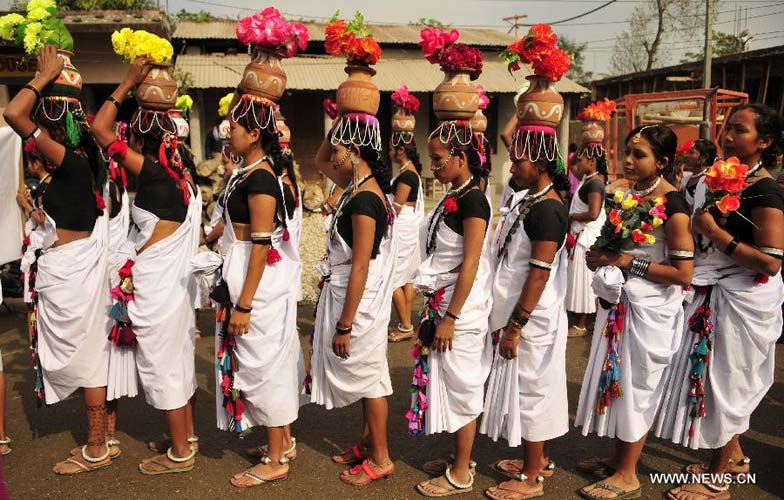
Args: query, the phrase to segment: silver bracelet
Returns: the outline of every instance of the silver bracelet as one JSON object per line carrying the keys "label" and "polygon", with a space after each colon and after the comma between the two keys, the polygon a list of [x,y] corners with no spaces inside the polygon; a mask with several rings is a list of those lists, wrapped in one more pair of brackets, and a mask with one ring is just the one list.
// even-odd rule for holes
{"label": "silver bracelet", "polygon": [[669,257],[679,260],[692,260],[694,257],[694,251],[676,250],[669,250],[668,253]]}
{"label": "silver bracelet", "polygon": [[651,261],[635,257],[632,261],[631,267],[629,272],[634,275],[641,277],[645,277],[648,271]]}
{"label": "silver bracelet", "polygon": [[784,250],[770,247],[759,247],[759,250],[763,253],[770,256],[780,259],[784,258]]}
{"label": "silver bracelet", "polygon": [[530,266],[538,268],[549,271],[553,269],[553,265],[552,263],[548,263],[541,260],[535,259],[531,259],[530,258],[529,263]]}

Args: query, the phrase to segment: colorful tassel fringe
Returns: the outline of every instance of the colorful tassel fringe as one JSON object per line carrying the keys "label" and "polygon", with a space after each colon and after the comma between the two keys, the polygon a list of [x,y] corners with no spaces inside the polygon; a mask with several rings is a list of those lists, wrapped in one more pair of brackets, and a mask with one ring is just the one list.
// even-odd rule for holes
{"label": "colorful tassel fringe", "polygon": [[621,341],[626,311],[625,305],[621,302],[611,309],[602,334],[607,340],[607,349],[605,361],[600,376],[598,392],[599,392],[595,410],[595,414],[603,416],[611,405],[612,400],[620,398],[623,393],[620,383],[620,372],[621,358],[619,352],[619,346]]}
{"label": "colorful tassel fringe", "polygon": [[231,315],[231,309],[230,304],[222,304],[216,317],[222,318],[219,336],[220,342],[217,356],[217,368],[221,378],[220,389],[223,395],[223,407],[230,417],[229,430],[239,433],[244,432],[242,421],[244,410],[244,404],[242,400],[242,392],[234,387],[234,375],[238,367],[236,355],[236,338],[227,332]]}
{"label": "colorful tassel fringe", "polygon": [[689,330],[694,333],[694,347],[690,355],[691,371],[689,375],[690,386],[688,400],[692,406],[690,411],[691,423],[689,429],[689,436],[693,438],[695,431],[695,420],[707,415],[705,404],[705,378],[710,361],[713,344],[713,334],[714,326],[712,318],[713,313],[710,307],[712,288],[700,288],[695,291],[703,297],[702,305],[695,312],[689,320]]}
{"label": "colorful tassel fringe", "polygon": [[134,294],[132,278],[132,268],[134,264],[134,260],[128,259],[124,265],[118,270],[120,281],[118,285],[111,289],[111,296],[115,301],[110,311],[110,316],[115,322],[108,337],[116,346],[129,347],[134,347],[137,342],[135,334],[132,328],[132,323],[128,315],[128,303],[134,300]]}
{"label": "colorful tassel fringe", "polygon": [[[406,412],[406,417],[409,423],[408,430],[409,435],[421,435],[425,433],[425,413],[428,407],[427,386],[429,380],[430,366],[428,362],[429,346],[423,345],[418,337],[409,355],[415,360],[412,376],[412,381],[409,391],[411,395],[411,408]],[[434,293],[425,293],[426,301],[420,313],[420,324],[418,328],[422,328],[422,324],[427,320],[435,322],[439,321],[438,311],[444,296],[445,288],[441,288]]]}

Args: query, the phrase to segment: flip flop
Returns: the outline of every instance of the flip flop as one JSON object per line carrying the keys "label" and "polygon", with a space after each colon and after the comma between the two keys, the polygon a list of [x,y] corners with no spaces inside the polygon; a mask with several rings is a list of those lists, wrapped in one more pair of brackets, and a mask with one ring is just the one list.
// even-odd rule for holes
{"label": "flip flop", "polygon": [[4,445],[8,448],[6,450],[0,453],[0,456],[5,456],[11,453],[13,451],[12,450],[9,445],[12,441],[10,437],[6,437],[6,438],[0,440],[0,445]]}
{"label": "flip flop", "polygon": [[[697,485],[699,484],[687,484],[670,489],[666,493],[666,498],[669,500],[681,500],[677,495],[682,491],[691,495],[696,495],[704,498],[707,500],[730,500],[731,497],[729,492],[724,488],[717,488],[717,491],[713,491],[707,484]],[[708,490],[707,492],[693,489],[693,488],[701,486]]]}
{"label": "flip flop", "polygon": [[[122,454],[122,451],[119,446],[120,442],[119,440],[107,440],[106,443],[110,451],[109,458],[113,460],[120,458]],[[80,454],[82,449],[81,445],[71,449],[69,454],[72,456],[76,456]]]}
{"label": "flip flop", "polygon": [[[540,497],[544,495],[544,491],[533,492],[525,494],[515,490],[498,485],[487,489],[485,493],[487,497],[493,500],[525,500]],[[499,491],[508,492],[501,496],[494,494]],[[511,496],[507,495],[511,492]]]}
{"label": "flip flop", "polygon": [[[192,449],[189,456],[182,458],[173,457],[171,453],[171,448],[169,448],[165,455],[160,455],[143,461],[138,467],[140,472],[146,475],[156,475],[180,473],[189,472],[194,468],[196,451]],[[191,462],[190,464],[182,467],[173,467],[160,459],[164,456],[174,463],[184,463]],[[164,468],[159,471],[153,471],[146,468],[146,466],[150,464],[154,464]]]}
{"label": "flip flop", "polygon": [[[332,461],[341,465],[354,465],[359,463],[366,459],[366,456],[362,450],[360,449],[359,445],[355,445],[355,446],[342,450],[340,454],[332,456]],[[343,458],[344,456],[350,454],[354,455],[350,459]]]}
{"label": "flip flop", "polygon": [[[361,487],[371,483],[372,482],[379,479],[389,479],[394,473],[394,466],[390,467],[390,469],[379,474],[373,468],[370,464],[369,459],[365,459],[362,463],[353,467],[347,471],[343,471],[340,476],[341,481],[345,484],[352,486]],[[359,482],[350,482],[345,479],[350,476],[356,476],[362,472],[364,472],[367,478],[366,480]]]}
{"label": "flip flop", "polygon": [[413,338],[415,335],[415,329],[413,325],[408,329],[401,329],[399,323],[395,330],[394,330],[388,334],[388,341],[391,343],[398,343]]}
{"label": "flip flop", "polygon": [[[261,446],[250,448],[246,450],[247,455],[256,458],[261,458],[268,455],[268,445],[261,445]],[[284,455],[287,459],[292,460],[296,459],[297,455],[296,446],[296,439],[292,436],[290,447],[284,451]]]}
{"label": "flip flop", "polygon": [[[519,480],[522,472],[523,464],[521,460],[517,459],[505,459],[494,462],[490,467],[500,474],[512,479]],[[552,459],[545,468],[540,471],[539,475],[545,478],[552,477],[556,466]]]}
{"label": "flip flop", "polygon": [[75,456],[69,456],[67,459],[59,463],[64,463],[76,465],[78,468],[70,472],[59,472],[53,469],[54,472],[59,475],[74,475],[86,472],[90,472],[107,467],[112,463],[108,449],[104,456],[100,457],[88,457],[86,454],[86,445],[83,446],[79,455]]}
{"label": "flip flop", "polygon": [[[694,463],[686,466],[683,470],[687,473],[697,475],[708,473],[709,469],[709,465],[705,463]],[[729,459],[728,464],[730,466],[741,466],[749,465],[752,460],[748,457],[744,457],[736,463],[733,459]],[[733,479],[737,479],[741,475],[745,475],[750,472],[733,472],[727,471]]]}
{"label": "flip flop", "polygon": [[[618,487],[608,484],[604,480],[588,486],[595,486],[591,491],[585,491],[585,487],[577,491],[579,495],[588,500],[625,500],[641,498],[641,488],[639,487],[634,490],[624,490]],[[610,499],[592,494],[596,490],[603,490],[608,491],[616,495],[616,496]]]}
{"label": "flip flop", "polygon": [[[448,458],[444,459],[438,459],[426,462],[423,466],[423,471],[432,476],[439,476],[444,475],[446,468],[452,464],[454,460],[454,455],[450,454]],[[469,470],[475,475],[477,464],[475,461],[471,460],[469,463]]]}
{"label": "flip flop", "polygon": [[[466,483],[462,484],[455,481],[451,476],[449,467],[447,468],[443,476],[439,476],[439,478],[434,478],[416,485],[416,488],[419,493],[425,497],[438,498],[457,495],[467,493],[473,491],[474,476],[475,475],[469,472],[470,480]],[[424,489],[423,484],[433,486],[443,491],[440,492],[431,492]],[[449,485],[449,488],[435,482],[441,477],[444,477]]]}

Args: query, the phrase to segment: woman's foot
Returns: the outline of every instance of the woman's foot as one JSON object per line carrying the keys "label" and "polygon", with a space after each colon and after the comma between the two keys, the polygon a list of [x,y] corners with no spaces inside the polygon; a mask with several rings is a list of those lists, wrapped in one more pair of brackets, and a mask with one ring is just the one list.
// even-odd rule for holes
{"label": "woman's foot", "polygon": [[87,450],[87,446],[83,446],[78,454],[74,456],[70,456],[65,460],[56,464],[52,469],[56,474],[63,475],[72,475],[101,469],[110,465],[111,461],[108,448],[102,456],[91,456]]}
{"label": "woman's foot", "polygon": [[[172,445],[172,440],[169,438],[164,438],[166,439],[148,441],[147,445],[149,450],[158,453],[165,453]],[[192,450],[199,452],[199,438],[196,436],[192,436],[188,438],[188,442]]]}
{"label": "woman's foot", "polygon": [[194,468],[196,451],[192,449],[189,454],[182,456],[176,456],[170,447],[165,454],[156,456],[152,458],[143,460],[139,467],[140,472],[147,475],[153,475],[188,472]]}
{"label": "woman's foot", "polygon": [[342,472],[340,476],[341,481],[352,486],[364,486],[375,480],[390,477],[394,472],[394,465],[392,461],[388,460],[384,463],[380,465],[375,464],[368,458],[360,464],[355,466],[348,470]]}
{"label": "woman's foot", "polygon": [[343,465],[353,465],[361,462],[366,459],[366,448],[361,444],[344,449],[340,454],[331,456],[333,462]]}
{"label": "woman's foot", "polygon": [[418,483],[416,487],[419,493],[428,497],[442,497],[471,492],[473,489],[474,476],[470,471],[462,476],[458,473],[453,472],[451,469],[447,468],[444,475],[425,481]]}
{"label": "woman's foot", "polygon": [[[116,439],[107,439],[106,444],[109,448],[109,458],[113,460],[119,458],[123,452],[120,448],[120,441]],[[70,452],[71,456],[75,456],[79,455],[82,451],[82,446],[78,446],[71,449]]]}
{"label": "woman's foot", "polygon": [[[268,452],[268,445],[267,444],[247,449],[246,452],[248,455],[257,458],[261,458],[267,456]],[[288,444],[286,444],[287,448],[284,452],[284,457],[291,461],[292,460],[296,459],[297,455],[296,446],[296,440],[293,436]]]}
{"label": "woman's foot", "polygon": [[[751,459],[747,457],[743,457],[736,460],[732,459],[729,460],[727,465],[726,472],[736,477],[742,474],[748,474],[750,470],[750,463]],[[709,473],[709,464],[703,463],[695,463],[689,465],[684,468],[685,472],[696,475]]]}
{"label": "woman's foot", "polygon": [[517,479],[501,482],[498,486],[489,488],[486,492],[487,496],[494,500],[523,500],[538,497],[544,495],[543,484],[538,481],[533,485],[526,481],[522,481]]}
{"label": "woman's foot", "polygon": [[730,500],[730,495],[725,487],[718,487],[714,486],[712,490],[708,485],[701,484],[689,484],[670,489],[665,496],[670,500]]}
{"label": "woman's foot", "polygon": [[588,335],[588,331],[586,327],[577,325],[572,325],[568,330],[568,337],[579,337]]}
{"label": "woman's foot", "polygon": [[[432,476],[439,476],[445,474],[447,467],[451,466],[454,460],[454,455],[450,455],[447,458],[428,461],[423,466],[423,471]],[[474,460],[470,460],[469,465],[469,471],[475,476],[477,464]]]}
{"label": "woman's foot", "polygon": [[5,456],[11,453],[12,449],[10,447],[11,442],[11,438],[6,436],[1,439],[0,440],[0,456]]}
{"label": "woman's foot", "polygon": [[279,481],[287,479],[289,471],[289,465],[288,460],[284,459],[278,462],[267,459],[255,466],[233,476],[230,480],[231,484],[238,488],[245,488],[252,487],[267,483]]}
{"label": "woman's foot", "polygon": [[[524,467],[523,461],[519,459],[508,459],[506,460],[500,460],[492,464],[491,468],[503,475],[504,475],[512,479],[519,479]],[[539,475],[546,478],[551,477],[554,473],[555,467],[555,463],[547,458],[542,458]]]}
{"label": "woman's foot", "polygon": [[601,499],[613,500],[618,499],[626,499],[639,498],[641,494],[639,481],[635,474],[630,481],[619,474],[614,474],[607,478],[587,486],[579,490],[581,496],[592,500]]}
{"label": "woman's foot", "polygon": [[388,341],[392,343],[396,343],[404,341],[413,338],[415,335],[415,331],[413,325],[407,327],[403,327],[400,323],[396,328],[388,334]]}
{"label": "woman's foot", "polygon": [[594,475],[595,476],[605,478],[615,473],[616,465],[612,457],[606,458],[592,457],[578,463],[577,467],[578,471]]}

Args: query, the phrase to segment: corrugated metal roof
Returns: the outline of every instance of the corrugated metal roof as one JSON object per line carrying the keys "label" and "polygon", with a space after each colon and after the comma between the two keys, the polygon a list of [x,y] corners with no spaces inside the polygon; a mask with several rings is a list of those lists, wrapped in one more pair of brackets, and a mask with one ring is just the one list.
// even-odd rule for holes
{"label": "corrugated metal roof", "polygon": [[[182,21],[178,24],[172,37],[174,39],[212,39],[235,40],[235,20],[217,20],[208,22],[200,23],[193,21]],[[420,39],[419,34],[422,27],[417,25],[393,24],[376,25],[368,24],[368,28],[373,34],[374,39],[380,44],[418,44]],[[504,47],[516,41],[513,37],[500,31],[491,29],[461,28],[459,41],[468,45],[490,47]],[[305,22],[311,40],[324,42],[326,23]]]}
{"label": "corrugated metal roof", "polygon": [[[247,55],[224,55],[220,54],[200,55],[190,55],[184,54],[177,57],[175,66],[181,70],[190,73],[193,79],[193,88],[234,88],[238,83],[249,60]],[[374,78],[374,82],[380,90],[392,92],[404,84],[413,92],[432,92],[443,79],[443,74],[436,65],[432,65],[422,58],[418,59],[382,59],[375,66],[377,74]],[[287,74],[287,88],[295,90],[334,90],[347,78],[344,71],[345,60],[337,57],[321,56],[300,57],[284,60],[283,66]],[[526,75],[531,74],[530,70],[525,66],[512,77],[508,73],[505,62],[498,60],[485,61],[482,74],[476,83],[482,84],[488,93],[515,93],[522,85]],[[556,84],[557,91],[564,93],[587,93],[588,89],[570,80],[564,78]]]}

